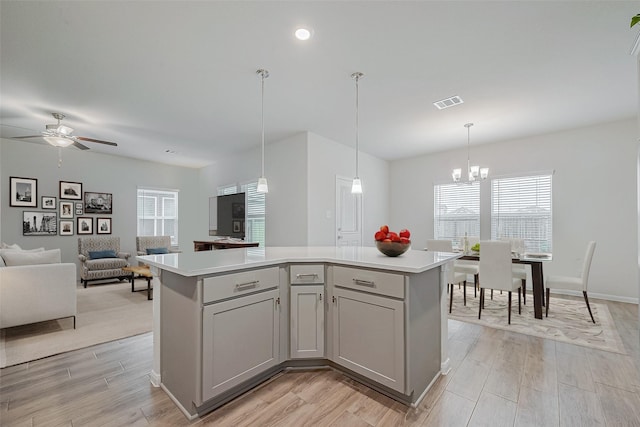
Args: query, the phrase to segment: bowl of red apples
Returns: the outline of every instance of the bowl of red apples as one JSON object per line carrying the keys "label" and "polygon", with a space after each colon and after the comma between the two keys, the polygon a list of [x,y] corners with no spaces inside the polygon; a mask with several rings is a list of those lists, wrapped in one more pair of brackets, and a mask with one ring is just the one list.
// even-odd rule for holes
{"label": "bowl of red apples", "polygon": [[388,225],[384,225],[375,233],[374,237],[376,241],[376,246],[379,251],[385,255],[391,257],[395,257],[401,255],[409,249],[411,245],[409,230],[405,229],[400,230],[398,233],[390,231]]}

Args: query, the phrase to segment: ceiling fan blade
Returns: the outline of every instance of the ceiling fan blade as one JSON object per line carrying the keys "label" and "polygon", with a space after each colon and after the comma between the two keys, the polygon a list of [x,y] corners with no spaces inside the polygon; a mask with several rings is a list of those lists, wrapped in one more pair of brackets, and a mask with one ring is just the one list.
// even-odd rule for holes
{"label": "ceiling fan blade", "polygon": [[72,145],[79,149],[83,150],[87,150],[90,148],[76,141],[74,141]]}
{"label": "ceiling fan blade", "polygon": [[79,140],[91,142],[104,144],[112,146],[117,146],[117,143],[110,142],[84,137],[79,136],[75,136],[76,139]]}
{"label": "ceiling fan blade", "polygon": [[21,136],[13,137],[13,139],[20,139],[37,138],[41,138],[44,136],[42,135],[30,135],[28,136]]}

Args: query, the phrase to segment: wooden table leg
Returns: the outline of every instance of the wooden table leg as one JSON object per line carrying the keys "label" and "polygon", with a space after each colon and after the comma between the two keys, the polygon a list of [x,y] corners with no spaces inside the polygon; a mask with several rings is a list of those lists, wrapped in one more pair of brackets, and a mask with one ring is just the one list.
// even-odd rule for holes
{"label": "wooden table leg", "polygon": [[131,279],[130,277],[131,287],[131,292],[134,292],[134,282],[135,274],[133,273],[131,273]]}
{"label": "wooden table leg", "polygon": [[544,296],[544,287],[542,267],[542,262],[531,262],[532,278],[532,290],[533,294],[534,306],[534,314],[536,319],[542,319],[542,303]]}

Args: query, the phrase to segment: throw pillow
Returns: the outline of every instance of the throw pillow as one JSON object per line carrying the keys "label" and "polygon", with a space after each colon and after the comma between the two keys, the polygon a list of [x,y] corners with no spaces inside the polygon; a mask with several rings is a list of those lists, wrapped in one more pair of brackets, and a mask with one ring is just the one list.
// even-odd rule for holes
{"label": "throw pillow", "polygon": [[91,259],[112,258],[117,258],[117,256],[114,250],[104,250],[100,251],[89,251],[89,258]]}
{"label": "throw pillow", "polygon": [[147,255],[158,254],[167,254],[169,253],[168,248],[164,247],[160,247],[162,248],[147,248],[146,251]]}
{"label": "throw pillow", "polygon": [[12,266],[29,265],[61,263],[61,253],[60,249],[52,249],[54,250],[49,250],[37,252],[15,251],[6,251],[2,257],[7,267]]}

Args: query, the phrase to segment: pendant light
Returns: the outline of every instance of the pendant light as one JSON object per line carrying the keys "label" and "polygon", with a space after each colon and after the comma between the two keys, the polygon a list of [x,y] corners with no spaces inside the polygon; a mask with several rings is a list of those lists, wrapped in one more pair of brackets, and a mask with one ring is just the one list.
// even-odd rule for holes
{"label": "pendant light", "polygon": [[261,159],[261,177],[259,178],[256,191],[259,193],[268,193],[268,185],[267,180],[265,176],[264,169],[265,138],[264,123],[264,80],[270,76],[268,70],[263,69],[259,69],[255,72],[261,77],[261,128],[262,126],[261,135],[261,148],[262,152]]}
{"label": "pendant light", "polygon": [[355,72],[350,76],[356,81],[356,114],[355,118],[356,132],[356,147],[355,151],[356,167],[356,171],[355,176],[352,183],[352,194],[362,194],[362,185],[361,181],[359,177],[359,114],[359,79],[365,75],[360,72]]}
{"label": "pendant light", "polygon": [[[470,128],[475,124],[471,123],[468,123],[463,126],[467,128],[468,139],[467,140],[468,145],[467,160],[467,164],[468,182],[473,182],[479,177],[484,180],[488,177],[489,168],[481,168],[477,165],[471,166],[470,161]],[[453,169],[452,176],[454,182],[461,182],[462,174],[462,168]]]}

